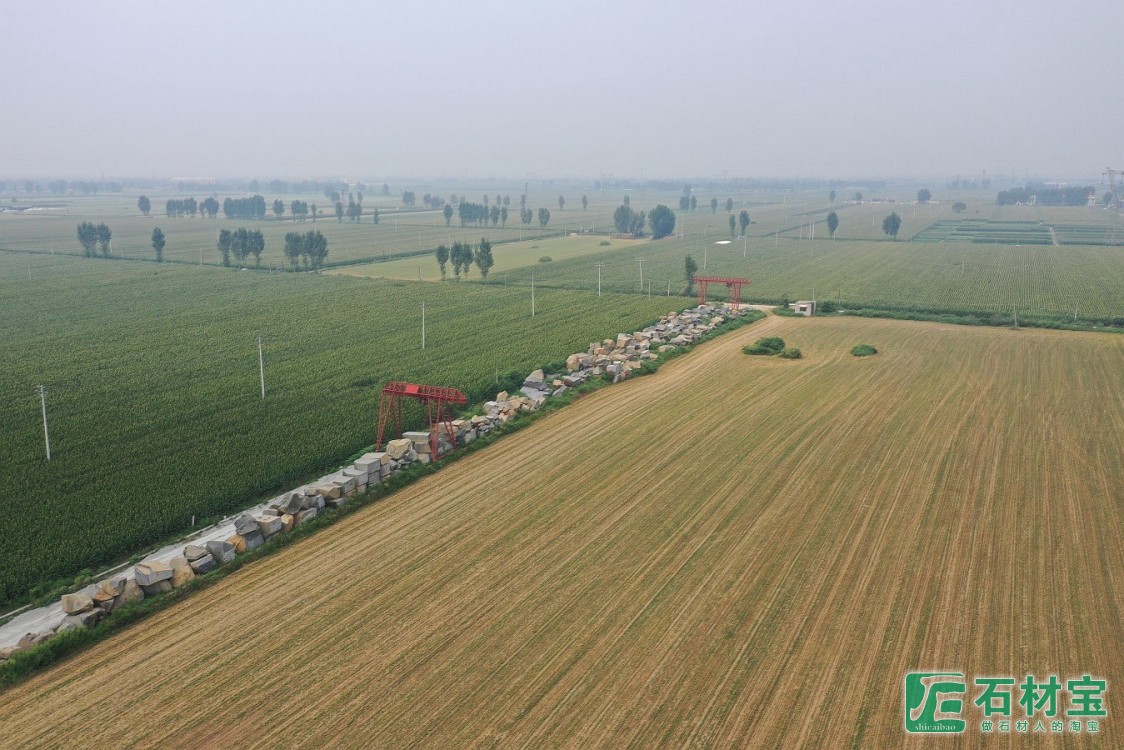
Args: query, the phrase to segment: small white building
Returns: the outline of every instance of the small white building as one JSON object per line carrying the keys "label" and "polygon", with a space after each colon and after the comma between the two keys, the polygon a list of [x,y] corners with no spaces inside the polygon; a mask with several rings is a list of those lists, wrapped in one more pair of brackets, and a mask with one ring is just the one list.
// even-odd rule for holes
{"label": "small white building", "polygon": [[798,315],[811,316],[815,315],[815,310],[816,302],[813,300],[808,300],[804,301],[798,301],[794,303],[790,303],[789,307],[793,309]]}

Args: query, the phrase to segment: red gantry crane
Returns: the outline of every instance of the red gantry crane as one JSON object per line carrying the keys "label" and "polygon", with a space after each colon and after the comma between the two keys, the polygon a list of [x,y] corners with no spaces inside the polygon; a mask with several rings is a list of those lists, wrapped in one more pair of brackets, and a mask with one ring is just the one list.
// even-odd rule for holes
{"label": "red gantry crane", "polygon": [[699,286],[699,305],[706,303],[708,284],[725,284],[728,289],[732,289],[732,302],[735,310],[739,308],[741,287],[750,283],[749,278],[731,277],[705,276],[695,276],[694,280]]}
{"label": "red gantry crane", "polygon": [[455,434],[451,422],[451,415],[446,409],[446,405],[452,404],[463,405],[468,403],[466,395],[454,388],[391,381],[384,386],[380,401],[376,450],[384,447],[383,441],[386,428],[393,419],[396,436],[400,437],[402,433],[402,398],[416,399],[426,411],[428,416],[431,454],[433,460],[438,460],[439,427],[444,425],[450,442],[455,446]]}

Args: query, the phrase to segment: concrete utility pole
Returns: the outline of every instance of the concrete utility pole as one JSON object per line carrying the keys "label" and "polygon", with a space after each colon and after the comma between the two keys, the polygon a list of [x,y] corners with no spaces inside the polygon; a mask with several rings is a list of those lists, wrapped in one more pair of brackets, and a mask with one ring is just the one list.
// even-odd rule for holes
{"label": "concrete utility pole", "polygon": [[263,356],[263,347],[262,349],[263,340],[260,335],[257,340],[259,351],[259,367],[261,391],[261,398],[265,399],[264,363]]}
{"label": "concrete utility pole", "polygon": [[426,341],[425,316],[425,303],[424,300],[421,304],[421,314],[422,318],[421,337],[421,347],[423,351],[425,349]]}
{"label": "concrete utility pole", "polygon": [[598,270],[598,297],[601,297],[602,294],[601,289],[601,281],[602,269],[607,265],[603,263],[595,264]]}
{"label": "concrete utility pole", "polygon": [[650,300],[651,296],[651,281],[649,278],[648,285],[648,297]]}
{"label": "concrete utility pole", "polygon": [[41,384],[37,389],[41,398],[42,413],[43,419],[46,453],[47,460],[51,461],[51,453],[49,437],[48,425],[46,407],[46,401],[47,389]]}
{"label": "concrete utility pole", "polygon": [[667,296],[670,297],[670,285],[671,283],[669,279],[667,286]]}
{"label": "concrete utility pole", "polygon": [[642,292],[643,290],[643,281],[642,264],[644,259],[639,257],[635,259],[637,263],[638,261],[640,272],[640,286]]}
{"label": "concrete utility pole", "polygon": [[535,292],[534,277],[532,273],[531,280],[531,311],[532,317],[535,317],[536,312],[535,305]]}

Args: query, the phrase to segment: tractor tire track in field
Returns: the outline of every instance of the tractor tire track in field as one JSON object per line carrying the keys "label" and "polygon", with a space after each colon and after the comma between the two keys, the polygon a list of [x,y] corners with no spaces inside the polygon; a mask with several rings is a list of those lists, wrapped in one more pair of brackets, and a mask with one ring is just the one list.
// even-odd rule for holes
{"label": "tractor tire track in field", "polygon": [[[902,733],[901,679],[909,669],[950,668],[972,675],[1097,674],[1113,685],[1124,679],[1121,520],[1124,489],[1124,338],[1102,335],[985,329],[861,319],[770,319],[702,346],[653,375],[601,391],[196,594],[0,696],[1,745],[29,748],[101,744],[137,747],[896,747],[934,744]],[[773,333],[804,350],[800,362],[744,356],[741,346]],[[1050,747],[1109,747],[1119,738],[1111,714],[1101,735],[1045,738]],[[1016,744],[972,731],[940,741],[942,748]],[[856,360],[848,349],[862,340],[878,345],[879,356]]]}

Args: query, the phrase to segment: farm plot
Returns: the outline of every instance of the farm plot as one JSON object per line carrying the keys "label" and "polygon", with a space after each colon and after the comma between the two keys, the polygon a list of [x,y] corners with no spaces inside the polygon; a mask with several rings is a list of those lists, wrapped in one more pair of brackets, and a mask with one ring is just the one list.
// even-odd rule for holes
{"label": "farm plot", "polygon": [[[902,678],[908,670],[938,667],[973,675],[1092,674],[1109,680],[1110,714],[1097,735],[1081,736],[1080,747],[1118,746],[1112,687],[1124,679],[1124,655],[1118,629],[1124,614],[1121,490],[1124,480],[1124,338],[1104,335],[980,329],[874,320],[774,318],[706,345],[650,377],[602,391],[332,527],[241,572],[9,691],[0,705],[5,741],[22,748],[99,744],[166,748],[226,745],[242,747],[903,747]],[[779,335],[806,355],[796,362],[742,355],[741,347],[764,335]],[[991,747],[996,739],[971,724],[964,735],[941,742],[950,747]],[[874,343],[880,354],[859,360],[849,353],[856,342]],[[1055,746],[1079,744],[1074,737],[1053,737]]]}
{"label": "farm plot", "polygon": [[[35,585],[137,552],[138,547],[248,503],[253,497],[341,460],[374,440],[377,389],[389,379],[459,387],[477,401],[509,370],[527,371],[608,336],[646,324],[668,310],[667,301],[543,289],[537,296],[537,316],[531,319],[528,290],[363,280],[302,274],[266,274],[174,265],[0,253],[0,391],[8,395],[0,426],[0,603],[20,596]],[[39,399],[33,387],[47,385],[53,459],[46,462]],[[260,398],[257,337],[263,336],[267,398]],[[427,303],[427,349],[420,350],[422,300]]]}
{"label": "farm plot", "polygon": [[[628,239],[609,239],[602,235],[591,235],[585,234],[492,245],[495,264],[491,269],[493,279],[499,281],[503,273],[515,268],[540,265],[545,268],[553,262],[577,258],[583,258],[617,249],[633,247],[644,241]],[[433,253],[422,256],[358,265],[351,265],[331,271],[331,273],[379,278],[436,281],[441,279],[439,266]],[[474,265],[466,278],[479,278],[479,270]],[[447,277],[452,279],[453,275],[450,265],[447,269]]]}

